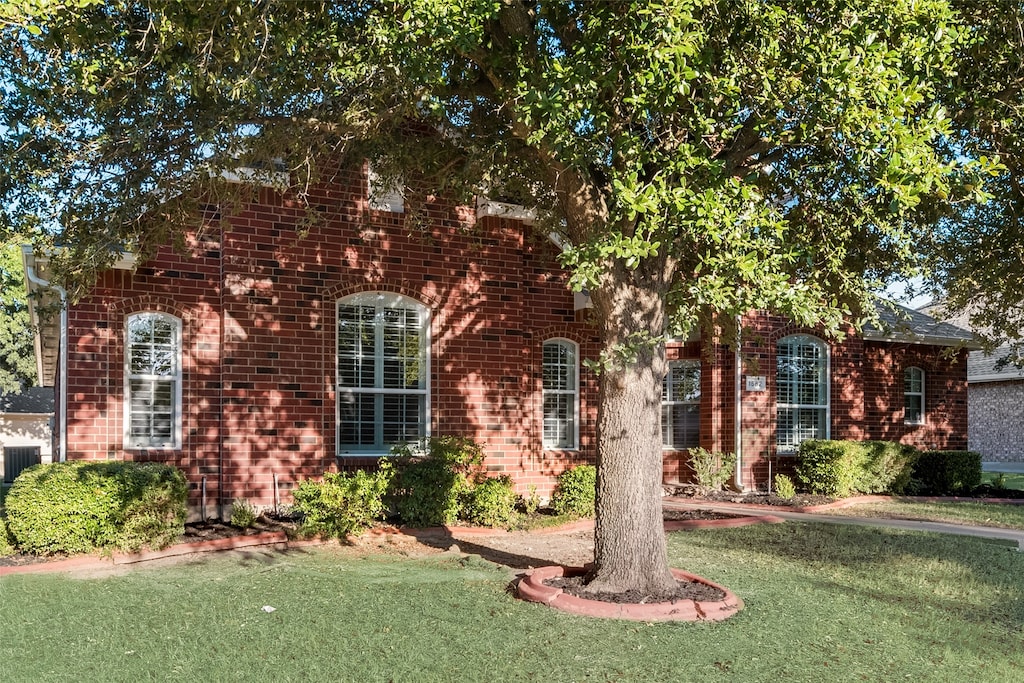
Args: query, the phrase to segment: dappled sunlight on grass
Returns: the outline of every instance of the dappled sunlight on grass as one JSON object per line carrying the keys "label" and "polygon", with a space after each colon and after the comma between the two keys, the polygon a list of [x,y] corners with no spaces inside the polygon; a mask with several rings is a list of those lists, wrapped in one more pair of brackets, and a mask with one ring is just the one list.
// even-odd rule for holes
{"label": "dappled sunlight on grass", "polygon": [[331,546],[242,558],[230,553],[187,564],[140,567],[123,576],[81,581],[53,575],[0,577],[5,617],[0,622],[0,651],[6,680],[135,680],[151,678],[154,672],[181,680],[395,681],[778,681],[816,683],[825,680],[1024,681],[1022,646],[1024,555],[990,542],[877,529],[789,523],[669,534],[671,563],[730,587],[747,603],[743,612],[718,624],[652,624],[590,620],[519,601],[506,593],[510,570],[477,557],[445,552],[427,557],[370,554]]}

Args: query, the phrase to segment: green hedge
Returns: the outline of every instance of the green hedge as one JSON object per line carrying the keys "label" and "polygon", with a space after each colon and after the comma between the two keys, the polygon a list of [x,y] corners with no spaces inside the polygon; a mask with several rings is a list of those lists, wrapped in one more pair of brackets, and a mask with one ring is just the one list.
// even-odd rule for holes
{"label": "green hedge", "polygon": [[466,520],[474,524],[493,527],[511,527],[516,519],[516,497],[512,480],[507,474],[483,480],[474,487],[464,507],[463,515]]}
{"label": "green hedge", "polygon": [[842,497],[859,494],[884,493],[902,493],[909,483],[914,463],[919,455],[916,449],[896,442],[876,441],[838,441],[808,440],[801,443],[796,470],[797,478],[806,490],[814,494]]}
{"label": "green hedge", "polygon": [[564,472],[559,475],[551,503],[556,513],[584,517],[591,517],[595,516],[596,490],[596,467],[589,465],[580,465]]}
{"label": "green hedge", "polygon": [[340,473],[326,473],[322,481],[306,480],[299,483],[293,491],[295,510],[303,515],[302,532],[341,538],[351,533],[358,533],[370,527],[376,519],[385,519],[387,510],[383,499],[394,472],[390,462],[381,461],[379,471],[369,473],[359,470],[352,474]]}
{"label": "green hedge", "polygon": [[913,477],[921,492],[933,495],[957,495],[969,493],[981,483],[982,470],[980,453],[972,451],[942,451],[935,450],[922,452],[913,470]]}
{"label": "green hedge", "polygon": [[182,535],[187,512],[187,485],[184,475],[173,467],[157,463],[73,461],[32,466],[21,473],[12,486],[5,501],[8,529],[19,550],[34,554],[81,553],[100,548],[136,550],[144,546],[162,548]]}
{"label": "green hedge", "polygon": [[405,524],[416,527],[450,525],[459,519],[475,484],[484,478],[482,464],[484,457],[482,448],[470,438],[452,436],[431,437],[415,446],[400,446],[393,449],[395,474],[392,480],[387,499],[395,508]]}

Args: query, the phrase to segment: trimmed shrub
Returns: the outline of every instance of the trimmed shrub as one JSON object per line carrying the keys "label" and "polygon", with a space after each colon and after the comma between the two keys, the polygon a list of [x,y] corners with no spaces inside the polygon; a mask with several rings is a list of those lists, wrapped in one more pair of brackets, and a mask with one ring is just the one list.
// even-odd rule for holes
{"label": "trimmed shrub", "polygon": [[5,501],[9,531],[21,551],[36,554],[81,553],[100,548],[136,550],[144,546],[159,548],[167,546],[183,534],[187,511],[187,484],[183,473],[171,466],[159,463],[73,461],[32,466],[21,473],[12,486]]}
{"label": "trimmed shrub", "polygon": [[475,483],[484,479],[482,466],[484,455],[481,447],[469,438],[453,436],[431,437],[415,446],[399,446],[392,449],[395,473],[386,498],[393,503],[404,524],[417,527],[453,524],[459,517]]}
{"label": "trimmed shrub", "polygon": [[474,524],[493,527],[510,527],[516,519],[516,496],[514,492],[512,479],[507,475],[500,476],[483,480],[474,487],[465,506],[463,515],[466,520]]}
{"label": "trimmed shrub", "polygon": [[777,474],[774,480],[775,492],[778,497],[787,500],[791,499],[795,496],[796,492],[794,483],[791,478],[784,474]]}
{"label": "trimmed shrub", "polygon": [[859,492],[868,494],[875,493],[888,493],[899,494],[904,492],[910,482],[914,465],[921,453],[914,447],[890,441],[866,441],[859,443],[865,452],[864,470],[857,488]]}
{"label": "trimmed shrub", "polygon": [[0,515],[0,557],[12,554],[15,552],[13,541],[8,532],[6,521],[4,517]]}
{"label": "trimmed shrub", "polygon": [[301,530],[307,534],[341,538],[349,534],[357,534],[372,526],[375,520],[385,519],[387,511],[384,498],[394,472],[390,462],[382,461],[378,471],[371,473],[359,470],[352,474],[340,473],[326,473],[322,481],[306,480],[299,482],[293,491],[294,509],[303,516]]}
{"label": "trimmed shrub", "polygon": [[919,455],[915,448],[894,442],[878,441],[834,441],[808,440],[801,443],[796,470],[797,478],[810,493],[838,497],[845,497],[859,493],[864,494],[888,492],[902,493],[910,481],[913,464]]}
{"label": "trimmed shrub", "polygon": [[705,492],[722,490],[725,484],[733,475],[736,462],[736,453],[729,453],[711,452],[700,447],[689,449],[689,463],[695,474],[697,486]]}
{"label": "trimmed shrub", "polygon": [[566,471],[559,475],[551,503],[555,513],[580,517],[593,517],[595,513],[596,489],[596,467],[589,465],[580,465]]}
{"label": "trimmed shrub", "polygon": [[806,440],[800,444],[796,473],[798,480],[811,494],[839,497],[847,497],[856,491],[863,467],[864,457],[862,448],[854,442],[844,441]]}
{"label": "trimmed shrub", "polygon": [[972,451],[924,451],[920,455],[913,469],[913,477],[919,485],[921,492],[933,495],[955,495],[968,493],[981,483],[982,470],[980,453]]}
{"label": "trimmed shrub", "polygon": [[256,510],[253,505],[246,500],[241,498],[237,498],[232,502],[230,518],[230,524],[238,528],[247,529],[254,525],[258,517]]}

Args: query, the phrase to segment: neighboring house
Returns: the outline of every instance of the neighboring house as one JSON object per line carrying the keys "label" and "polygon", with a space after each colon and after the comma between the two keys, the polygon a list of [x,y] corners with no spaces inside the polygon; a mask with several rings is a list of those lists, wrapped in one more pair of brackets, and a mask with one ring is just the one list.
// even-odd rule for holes
{"label": "neighboring house", "polygon": [[[267,187],[242,211],[222,221],[216,206],[208,206],[189,233],[186,254],[164,249],[151,261],[135,264],[127,257],[102,277],[90,294],[66,310],[66,322],[57,317],[39,319],[40,374],[59,396],[58,439],[67,458],[169,461],[187,473],[194,503],[229,504],[237,496],[264,506],[286,501],[295,482],[332,470],[371,467],[393,444],[429,434],[469,435],[484,445],[489,471],[510,474],[523,494],[533,485],[546,496],[564,469],[596,460],[597,376],[582,361],[597,357],[597,340],[587,320],[587,298],[569,291],[552,242],[532,239],[528,211],[485,201],[473,209],[429,202],[411,227],[398,196],[382,204],[369,201],[366,173],[353,173],[346,184],[319,188],[311,199],[323,221],[309,226],[303,206]],[[766,488],[770,468],[791,467],[796,445],[805,438],[887,438],[929,447],[966,447],[966,351],[954,352],[952,363],[942,352],[970,338],[963,331],[910,312],[908,329],[898,335],[877,330],[838,343],[774,317],[753,313],[744,320],[752,330],[739,352],[696,338],[669,344],[670,371],[663,399],[666,480],[687,477],[687,449],[697,445],[716,451],[740,451],[735,483],[745,488]],[[26,248],[25,261],[32,306],[59,299],[60,293],[46,287],[47,261]]]}
{"label": "neighboring house", "polygon": [[[1006,361],[1010,350],[1008,346],[1002,346],[988,353],[981,350],[971,350],[968,359],[968,443],[970,449],[981,453],[984,462],[1024,462],[1024,369]],[[924,313],[945,317],[950,323],[968,329],[973,308],[949,316],[943,309],[940,301],[921,308]]]}
{"label": "neighboring house", "polygon": [[52,451],[52,423],[54,415],[54,392],[52,388],[33,387],[16,394],[0,394],[0,480],[6,484],[11,483],[23,469],[31,465],[51,461]]}
{"label": "neighboring house", "polygon": [[980,452],[985,462],[1024,462],[1024,370],[1013,365],[999,362],[1008,354],[1008,348],[1000,348],[988,355],[981,351],[971,351],[968,361],[968,441],[970,449]]}

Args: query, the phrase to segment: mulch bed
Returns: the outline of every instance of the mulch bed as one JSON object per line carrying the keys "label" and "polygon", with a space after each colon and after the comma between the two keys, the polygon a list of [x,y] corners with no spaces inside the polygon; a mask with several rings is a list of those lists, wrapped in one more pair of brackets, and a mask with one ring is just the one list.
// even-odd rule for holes
{"label": "mulch bed", "polygon": [[726,595],[724,591],[709,585],[693,581],[676,581],[676,590],[650,594],[637,591],[628,591],[624,593],[586,592],[583,576],[553,577],[544,581],[545,585],[562,589],[565,593],[586,599],[618,604],[640,604],[666,602],[673,602],[681,600],[708,601],[720,601],[725,599]]}

